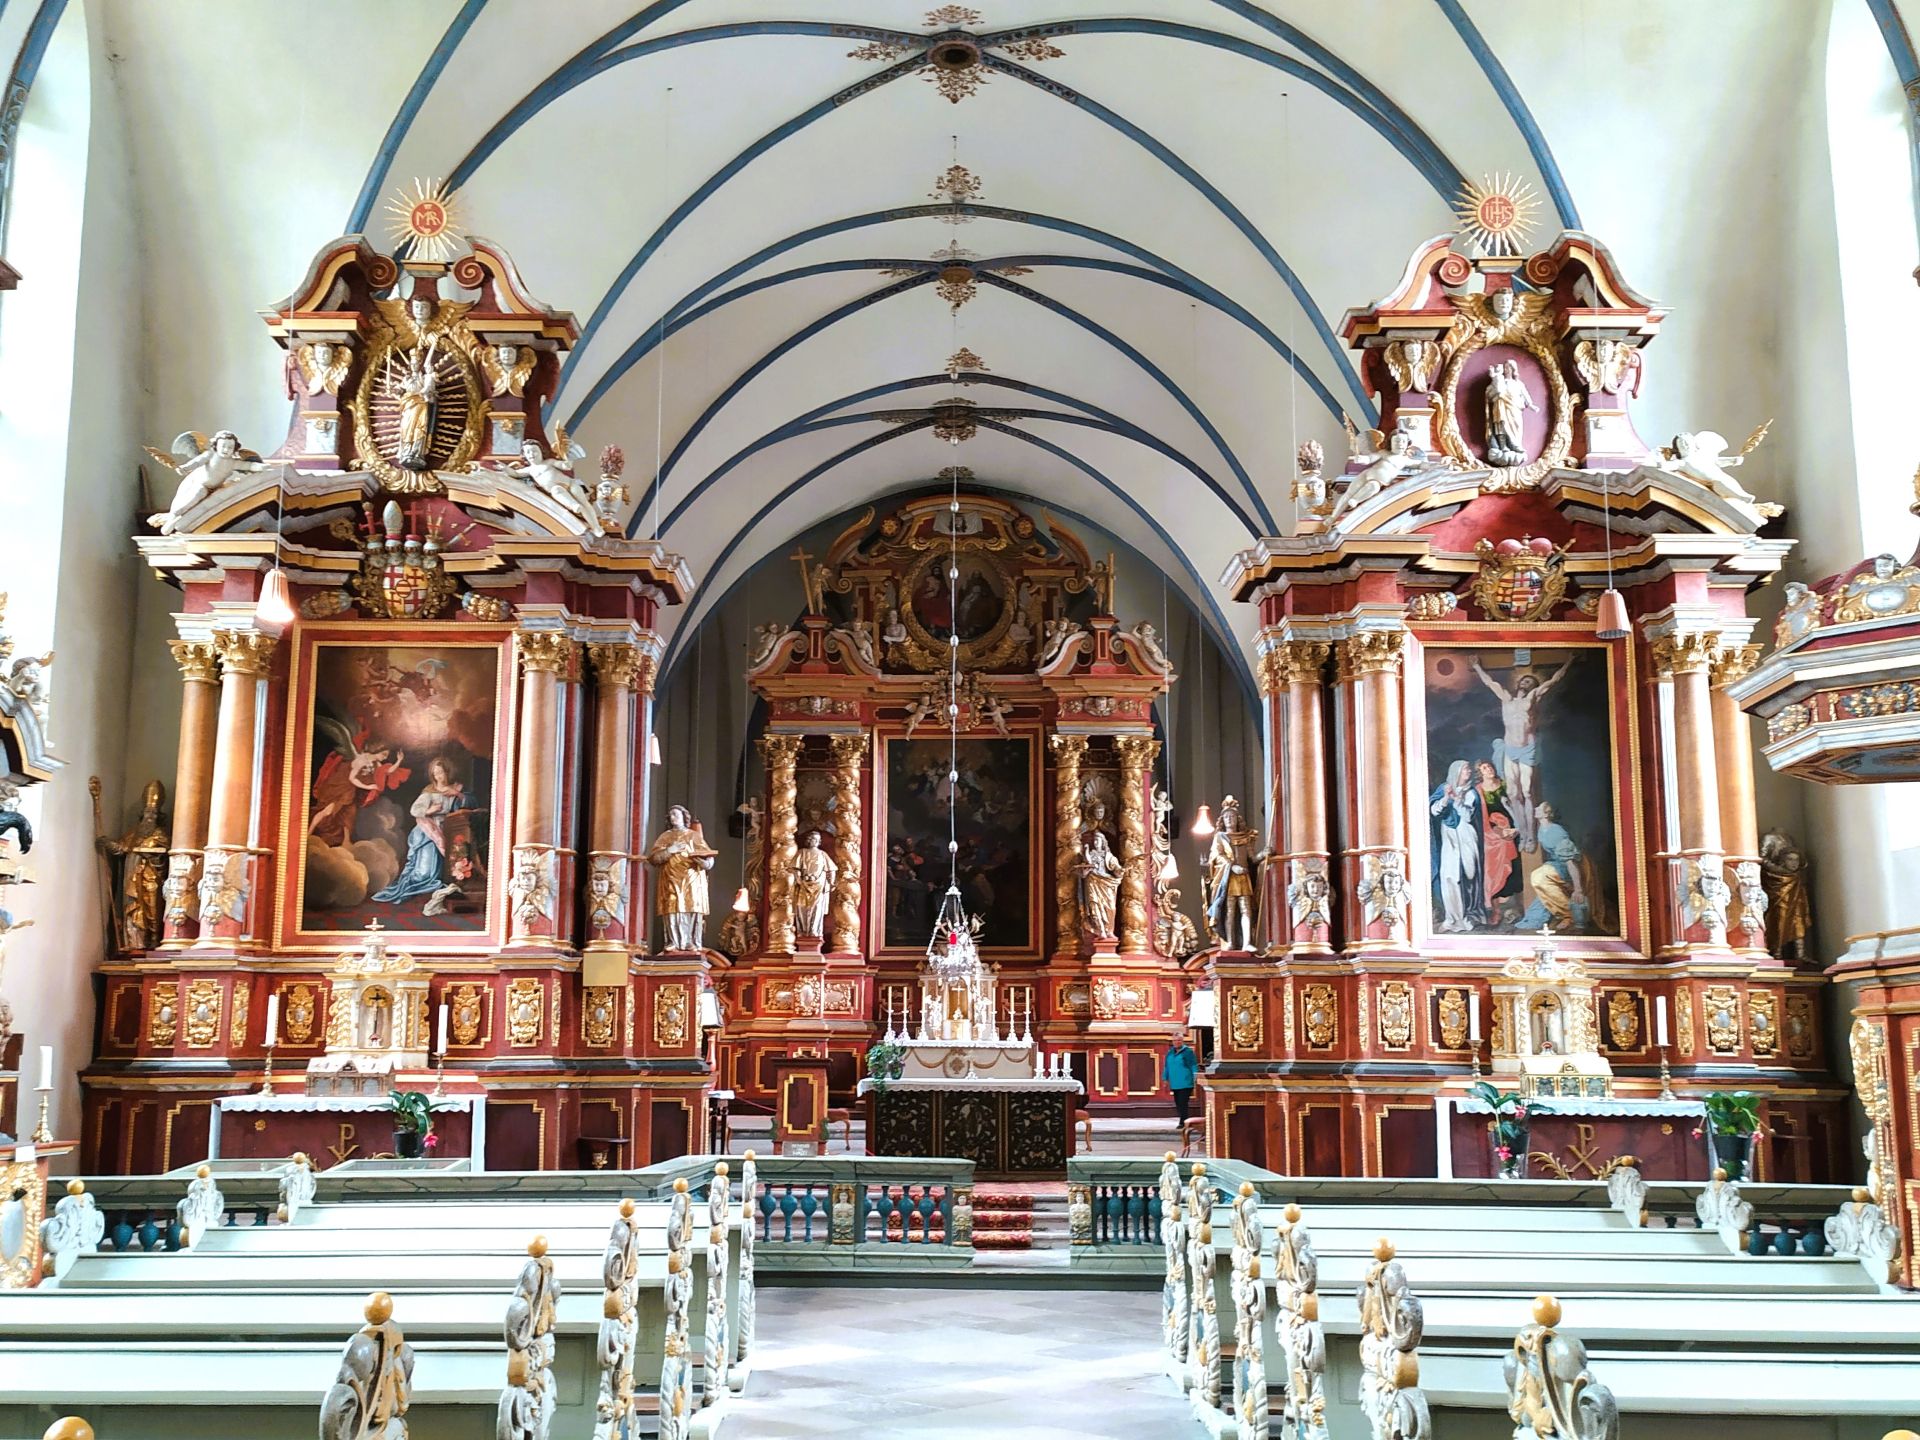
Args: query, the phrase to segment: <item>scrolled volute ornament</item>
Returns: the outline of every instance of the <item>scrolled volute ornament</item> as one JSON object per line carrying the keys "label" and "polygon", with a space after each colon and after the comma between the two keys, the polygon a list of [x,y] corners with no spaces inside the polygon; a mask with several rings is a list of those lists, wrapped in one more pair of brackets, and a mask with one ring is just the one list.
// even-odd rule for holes
{"label": "scrolled volute ornament", "polygon": [[1185,1361],[1189,1342],[1189,1288],[1186,1259],[1187,1239],[1183,1188],[1174,1151],[1168,1151],[1164,1158],[1159,1187],[1162,1214],[1161,1221],[1166,1267],[1163,1288],[1163,1339],[1171,1359],[1176,1362]]}
{"label": "scrolled volute ornament", "polygon": [[74,1178],[67,1183],[67,1194],[60,1199],[52,1214],[41,1223],[41,1243],[44,1270],[49,1274],[57,1274],[65,1270],[73,1258],[97,1250],[104,1236],[105,1218],[80,1180]]}
{"label": "scrolled volute ornament", "polygon": [[319,1440],[407,1440],[414,1354],[399,1326],[392,1322],[393,1299],[384,1292],[373,1292],[364,1309],[366,1324],[349,1340],[343,1352],[337,1379],[322,1400],[318,1429]]}
{"label": "scrolled volute ornament", "polygon": [[561,1293],[545,1237],[536,1237],[528,1245],[528,1259],[519,1276],[504,1319],[503,1332],[508,1355],[507,1382],[499,1397],[495,1440],[547,1440],[556,1406],[552,1372],[555,1344],[553,1333],[555,1307]]}
{"label": "scrolled volute ornament", "polygon": [[1375,1263],[1369,1267],[1359,1289],[1361,1378],[1358,1398],[1371,1424],[1374,1440],[1430,1440],[1432,1429],[1428,1403],[1418,1384],[1418,1348],[1423,1332],[1423,1309],[1394,1254],[1394,1247],[1383,1238],[1374,1249]]}
{"label": "scrolled volute ornament", "polygon": [[223,1224],[225,1210],[224,1197],[213,1178],[210,1166],[202,1164],[198,1169],[195,1178],[189,1182],[187,1194],[176,1206],[176,1216],[185,1233],[185,1243],[190,1249],[207,1230]]}
{"label": "scrolled volute ornament", "polygon": [[670,1202],[667,1229],[667,1272],[664,1284],[665,1333],[660,1377],[657,1440],[690,1440],[693,1418],[692,1368],[689,1315],[691,1303],[693,1262],[691,1198],[686,1180],[677,1179]]}
{"label": "scrolled volute ornament", "polygon": [[603,1315],[597,1339],[596,1358],[600,1373],[593,1440],[622,1440],[635,1410],[633,1367],[637,1322],[636,1293],[638,1257],[633,1200],[623,1200],[603,1254]]}
{"label": "scrolled volute ornament", "polygon": [[1300,1440],[1327,1440],[1324,1383],[1326,1362],[1324,1329],[1319,1319],[1317,1255],[1297,1205],[1289,1204],[1283,1214],[1284,1226],[1277,1232],[1274,1254],[1279,1337],[1287,1359],[1287,1381],[1283,1432]]}
{"label": "scrolled volute ornament", "polygon": [[737,1389],[742,1388],[750,1371],[756,1315],[755,1262],[754,1246],[758,1191],[755,1151],[747,1150],[743,1158],[740,1182],[740,1254],[738,1263],[739,1277],[736,1289],[734,1327],[736,1342],[729,1382]]}
{"label": "scrolled volute ornament", "polygon": [[311,1161],[304,1152],[296,1152],[289,1163],[279,1173],[279,1200],[277,1216],[284,1223],[292,1221],[303,1207],[313,1202],[318,1187]]}
{"label": "scrolled volute ornament", "polygon": [[1858,1259],[1876,1284],[1886,1285],[1892,1282],[1895,1260],[1900,1250],[1900,1233],[1873,1198],[1873,1191],[1863,1186],[1854,1188],[1851,1199],[1824,1223],[1824,1237],[1836,1257]]}
{"label": "scrolled volute ornament", "polygon": [[1515,1423],[1514,1440],[1618,1440],[1619,1410],[1613,1393],[1590,1370],[1584,1345],[1577,1337],[1556,1331],[1562,1311],[1556,1298],[1542,1295],[1533,1303],[1534,1322],[1517,1333],[1512,1350],[1504,1362],[1509,1414]]}
{"label": "scrolled volute ornament", "polygon": [[728,1230],[732,1219],[729,1168],[725,1162],[718,1162],[709,1186],[708,1201],[706,1308],[704,1336],[706,1351],[701,1397],[703,1407],[714,1404],[728,1389],[728,1371],[732,1348],[727,1306]]}

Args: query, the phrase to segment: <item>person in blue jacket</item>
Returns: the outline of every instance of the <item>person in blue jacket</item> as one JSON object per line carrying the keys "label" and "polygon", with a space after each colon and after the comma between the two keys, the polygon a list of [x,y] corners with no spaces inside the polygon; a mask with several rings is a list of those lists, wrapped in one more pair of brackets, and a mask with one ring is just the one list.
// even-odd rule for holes
{"label": "person in blue jacket", "polygon": [[1176,1131],[1183,1130],[1188,1121],[1194,1088],[1197,1082],[1198,1058],[1193,1042],[1192,1032],[1188,1031],[1171,1044],[1166,1054],[1163,1066],[1163,1075],[1171,1091],[1176,1111]]}

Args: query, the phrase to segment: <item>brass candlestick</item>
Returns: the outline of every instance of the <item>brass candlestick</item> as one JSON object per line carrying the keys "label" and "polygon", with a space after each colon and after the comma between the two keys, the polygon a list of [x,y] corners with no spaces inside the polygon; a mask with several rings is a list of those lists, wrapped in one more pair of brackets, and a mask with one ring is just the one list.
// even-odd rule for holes
{"label": "brass candlestick", "polygon": [[438,1055],[436,1067],[436,1083],[432,1095],[436,1098],[444,1097],[445,1093],[444,1084],[445,1056],[444,1050]]}
{"label": "brass candlestick", "polygon": [[262,1083],[260,1093],[264,1095],[271,1095],[273,1091],[273,1071],[275,1046],[271,1043],[265,1046],[265,1058]]}
{"label": "brass candlestick", "polygon": [[32,1144],[39,1145],[52,1143],[54,1139],[50,1126],[50,1089],[42,1088],[38,1092],[40,1096],[40,1107],[38,1121],[29,1138]]}
{"label": "brass candlestick", "polygon": [[1667,1046],[1660,1046],[1660,1060],[1659,1071],[1661,1084],[1660,1099],[1664,1101],[1672,1101],[1677,1098],[1672,1090],[1670,1073],[1668,1061]]}
{"label": "brass candlestick", "polygon": [[1476,1081],[1482,1078],[1481,1065],[1479,1051],[1481,1040],[1477,1037],[1470,1042],[1471,1066],[1471,1078]]}

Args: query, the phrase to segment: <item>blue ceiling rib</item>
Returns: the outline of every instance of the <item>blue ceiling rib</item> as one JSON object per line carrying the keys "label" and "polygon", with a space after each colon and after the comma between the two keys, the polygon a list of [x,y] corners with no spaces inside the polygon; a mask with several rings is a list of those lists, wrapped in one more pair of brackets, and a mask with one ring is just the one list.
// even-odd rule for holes
{"label": "blue ceiling rib", "polygon": [[[678,439],[654,478],[644,487],[634,513],[641,513],[651,504],[654,487],[676,467],[688,449],[720,413],[751,382],[790,351],[860,310],[929,284],[936,278],[936,271],[930,269],[861,296],[810,322],[760,357],[726,386]],[[1072,308],[998,276],[983,272],[979,278],[1039,305],[1076,324],[1114,348],[1155,380],[1202,428],[1245,489],[1266,527],[1263,531],[1241,507],[1222,492],[1221,496],[1254,534],[1273,533],[1274,523],[1251,479],[1228,444],[1192,399],[1147,357],[1125,341]],[[768,277],[769,284],[781,277]]]}
{"label": "blue ceiling rib", "polygon": [[1579,217],[1570,193],[1545,137],[1508,73],[1458,0],[1434,0],[1478,64],[1521,133],[1538,168],[1554,204],[1560,225],[1568,229],[1581,229]]}
{"label": "blue ceiling rib", "polygon": [[[1042,439],[1013,427],[997,425],[990,427],[1066,461],[1122,501],[1175,554],[1203,604],[1208,622],[1213,626],[1217,643],[1230,661],[1249,703],[1255,703],[1256,687],[1240,647],[1210,587],[1158,520],[1125,490],[1079,458]],[[718,575],[757,525],[779,506],[820,477],[857,456],[921,427],[906,425],[886,434],[865,439],[820,463],[770,497],[746,521],[705,570],[708,575]],[[661,668],[663,675],[669,675],[701,616],[725,601],[742,581],[736,580],[709,605],[692,609],[677,628]],[[1034,501],[1096,528],[1108,528],[1044,497],[1025,492],[1007,492],[1018,498]],[[924,480],[900,489],[924,488]],[[787,537],[768,550],[783,548]]]}
{"label": "blue ceiling rib", "polygon": [[[1377,132],[1428,181],[1442,198],[1450,202],[1461,186],[1463,176],[1432,139],[1397,106],[1385,109],[1294,57],[1221,32],[1169,21],[1126,18],[1073,20],[1043,27],[1049,37],[1056,39],[1077,34],[1128,34],[1180,40],[1224,51],[1279,70],[1300,79],[1324,93]],[[995,36],[984,36],[983,41],[990,44]]]}
{"label": "blue ceiling rib", "polygon": [[[786,440],[818,430],[853,423],[878,423],[883,416],[868,411],[842,417],[831,413],[892,392],[935,386],[950,387],[955,383],[944,373],[891,382],[815,407],[756,440],[708,472],[675,504],[661,527],[665,535],[702,496],[729,473],[755,455]],[[1082,413],[1077,416],[1040,411],[1035,413],[1073,423],[1090,423],[1155,451],[1190,473],[1246,524],[1246,519],[1202,467],[1180,451],[1118,415],[1069,395],[1001,375],[981,374],[969,378],[967,388],[988,384],[1054,400]],[[631,534],[644,512],[637,506],[628,528]]]}
{"label": "blue ceiling rib", "polygon": [[[1339,416],[1343,408],[1309,365],[1245,307],[1195,276],[1139,245],[1086,225],[1037,213],[967,202],[958,208],[965,213],[1074,234],[1129,254],[1166,277],[1115,267],[1156,283],[1169,283],[1235,317],[1255,331],[1294,369],[1332,415]],[[955,206],[930,204],[869,213],[814,226],[765,247],[696,287],[666,312],[664,334],[674,335],[691,314],[690,309],[722,286],[786,252],[817,240],[868,226],[952,213]],[[662,338],[662,317],[656,317],[603,373],[565,421],[570,430],[577,430],[593,408],[633,366],[651,352]],[[1114,263],[1055,256],[1053,263],[1101,268]],[[750,292],[739,290],[728,293],[730,298]],[[1378,419],[1369,406],[1369,419]],[[712,307],[701,306],[702,315]]]}
{"label": "blue ceiling rib", "polygon": [[1323,314],[1295,272],[1261,232],[1217,187],[1152,135],[1098,101],[997,56],[987,54],[981,62],[989,68],[1013,76],[1094,116],[1135,142],[1198,190],[1248,241],[1289,288],[1345,378],[1359,413],[1374,415],[1372,403],[1355,370]]}
{"label": "blue ceiling rib", "polygon": [[1910,162],[1916,219],[1916,228],[1920,230],[1920,61],[1907,28],[1893,0],[1866,0],[1879,28],[1907,102]]}
{"label": "blue ceiling rib", "polygon": [[465,0],[427,60],[401,104],[381,141],[346,224],[345,233],[356,234],[365,232],[373,205],[386,185],[391,166],[399,148],[423,104],[488,0]]}

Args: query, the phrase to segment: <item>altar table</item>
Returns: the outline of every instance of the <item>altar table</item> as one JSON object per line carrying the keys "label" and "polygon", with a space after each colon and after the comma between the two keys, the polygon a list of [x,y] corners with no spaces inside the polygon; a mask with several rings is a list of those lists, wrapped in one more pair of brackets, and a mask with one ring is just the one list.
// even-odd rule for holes
{"label": "altar table", "polygon": [[1067,1160],[1074,1152],[1073,1117],[1084,1087],[1071,1078],[925,1078],[859,1082],[858,1093],[865,1097],[867,1149],[873,1155],[935,1157],[972,1160],[979,1178],[1063,1177]]}
{"label": "altar table", "polygon": [[[209,1158],[283,1158],[298,1151],[307,1153],[322,1170],[347,1160],[393,1155],[394,1129],[386,1096],[310,1096],[303,1094],[251,1094],[222,1096],[213,1110],[209,1138]],[[470,1158],[473,1171],[485,1169],[485,1095],[448,1095],[434,1098],[434,1130],[439,1142],[427,1155],[432,1159]]]}
{"label": "altar table", "polygon": [[[1704,1130],[1706,1108],[1697,1100],[1618,1100],[1591,1096],[1529,1100],[1530,1124],[1526,1178],[1589,1180],[1603,1179],[1618,1158],[1629,1154],[1638,1158],[1640,1173],[1648,1180],[1707,1181],[1712,1171],[1706,1136],[1694,1137],[1695,1129]],[[1470,1098],[1442,1097],[1437,1104],[1439,1178],[1491,1178],[1495,1170],[1489,1130],[1493,1112],[1485,1103]]]}

